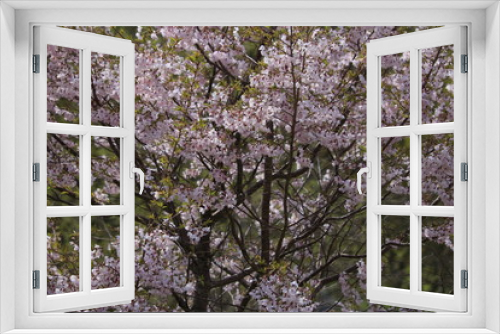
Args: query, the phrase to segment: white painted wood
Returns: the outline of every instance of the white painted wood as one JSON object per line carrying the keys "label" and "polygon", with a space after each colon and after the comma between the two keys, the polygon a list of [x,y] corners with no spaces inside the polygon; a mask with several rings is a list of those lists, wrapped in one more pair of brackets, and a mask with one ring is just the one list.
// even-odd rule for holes
{"label": "white painted wood", "polygon": [[[367,89],[367,163],[370,163],[372,167],[372,177],[370,181],[367,180],[366,188],[367,194],[367,247],[367,254],[371,254],[367,261],[367,278],[367,292],[372,291],[377,288],[381,280],[380,265],[380,251],[381,247],[379,238],[370,238],[370,236],[376,236],[380,234],[380,215],[376,214],[373,208],[380,206],[380,175],[379,171],[381,161],[380,154],[377,149],[380,144],[380,139],[374,135],[370,136],[375,130],[380,127],[380,119],[379,115],[380,105],[380,92],[376,89]],[[370,52],[370,45],[367,45],[367,87],[380,87],[380,58]]]}
{"label": "white painted wood", "polygon": [[124,206],[118,205],[110,205],[108,206],[67,206],[47,207],[46,212],[48,217],[76,217],[83,216],[89,214],[93,216],[101,216],[122,215],[128,213],[129,209]]}
{"label": "white painted wood", "polygon": [[45,43],[51,45],[56,45],[69,48],[80,49],[88,48],[88,52],[97,52],[119,56],[124,56],[130,54],[130,49],[131,41],[102,35],[79,31],[71,30],[71,34],[68,33],[69,29],[46,26],[41,27],[41,29],[45,31]]}
{"label": "white painted wood", "polygon": [[[497,2],[486,10],[486,25],[490,34],[486,41],[486,59],[488,64],[486,82],[487,87],[485,100],[486,104],[486,134],[489,138],[485,144],[485,169],[483,175],[487,175],[487,181],[484,188],[487,195],[485,205],[488,211],[486,218],[487,223],[486,230],[487,264],[484,276],[484,285],[487,291],[484,302],[488,305],[485,316],[486,328],[500,333],[500,285],[499,281],[500,273],[500,243],[497,239],[500,235],[500,195],[500,175],[499,171],[500,161],[500,116],[500,76],[500,3]],[[481,163],[474,157],[474,169],[480,169]],[[475,275],[472,282],[480,280],[481,275]],[[480,121],[479,117],[476,115],[474,122]],[[474,232],[477,233],[477,226],[474,225]],[[470,195],[472,201],[476,198]]]}
{"label": "white painted wood", "polygon": [[130,163],[135,164],[135,65],[134,44],[129,44],[130,52],[123,57],[121,65],[122,69],[121,92],[120,96],[123,102],[120,105],[122,109],[121,119],[122,125],[127,134],[122,140],[120,161],[121,159],[121,188],[122,194],[121,199],[122,203],[128,210],[127,214],[122,215],[121,232],[121,237],[125,242],[120,248],[122,259],[131,259],[131,261],[121,261],[121,281],[122,287],[127,289],[129,298],[133,299],[135,292],[135,243],[134,239],[135,231],[134,227],[135,219],[135,184],[134,179],[129,179],[129,169]]}
{"label": "white painted wood", "polygon": [[455,211],[454,207],[444,206],[421,206],[417,205],[415,206],[393,205],[376,205],[372,208],[372,212],[378,215],[406,216],[409,216],[413,213],[419,216],[444,217],[454,217]]}
{"label": "white painted wood", "polygon": [[[492,43],[484,38],[492,35],[491,29],[485,30],[485,17],[477,2],[472,2],[473,10],[456,10],[465,2],[436,1],[411,3],[428,9],[403,10],[394,9],[410,2],[392,2],[389,6],[393,10],[383,10],[378,1],[370,2],[370,8],[360,4],[358,9],[310,9],[293,10],[289,4],[286,9],[265,9],[257,5],[247,10],[232,10],[215,6],[213,1],[203,2],[207,9],[202,9],[200,3],[167,10],[156,9],[158,4],[154,3],[154,10],[122,10],[122,6],[131,5],[122,1],[111,6],[112,11],[86,9],[60,10],[70,2],[56,1],[50,5],[58,10],[42,11],[36,10],[18,11],[16,18],[16,123],[12,116],[10,122],[16,129],[16,226],[16,234],[8,236],[16,240],[15,254],[10,256],[16,263],[16,299],[7,300],[16,308],[16,327],[33,329],[17,329],[16,333],[223,333],[329,333],[492,333],[484,328],[485,309],[491,310],[493,305],[498,305],[499,299],[489,294],[485,303],[485,254],[491,254],[484,242],[485,225],[499,222],[487,216],[492,211],[485,207],[485,181],[484,172],[485,152],[485,99],[498,98],[498,90],[492,89],[493,85],[485,86],[485,77],[498,84],[499,78],[497,72],[485,71],[485,42]],[[470,281],[470,308],[467,313],[430,313],[408,314],[379,313],[279,314],[74,314],[53,313],[33,314],[30,281],[31,261],[25,261],[33,255],[31,238],[32,221],[30,172],[32,143],[30,139],[32,105],[30,84],[32,76],[29,72],[31,49],[31,22],[47,24],[98,25],[214,25],[273,25],[280,24],[303,25],[313,24],[338,25],[436,25],[469,22],[473,72],[468,81],[472,83],[469,104],[474,112],[474,122],[469,122],[470,146],[473,157],[469,164],[474,164],[470,176],[475,181],[469,182],[473,196],[469,202],[471,222],[474,228],[470,236],[473,246],[469,245],[471,256],[469,260],[475,278]],[[490,270],[489,287],[498,285],[498,276]],[[488,69],[498,62],[498,57],[488,52]],[[98,6],[103,2],[87,1],[78,3],[89,8]],[[448,5],[446,10],[429,10],[437,2]],[[359,2],[340,2],[345,7],[355,6]],[[488,193],[499,190],[493,185],[487,184]],[[489,148],[498,148],[498,142],[488,142]],[[499,236],[489,235],[490,239],[498,244]],[[46,6],[48,1],[37,1],[36,6]],[[487,111],[493,116],[498,109],[492,108]],[[495,317],[492,321],[498,321],[497,313],[492,313]],[[308,2],[303,1],[304,7],[310,8]],[[492,129],[497,129],[496,123],[490,125]],[[143,6],[136,2],[134,8]]]}
{"label": "white painted wood", "polygon": [[82,330],[78,329],[70,330],[66,329],[62,330],[20,329],[10,331],[4,334],[232,334],[236,333],[247,334],[494,334],[496,333],[485,329],[472,328],[470,329],[389,329],[385,328],[371,329],[281,329],[266,328],[262,329],[242,329],[238,330],[232,329],[137,329],[109,329],[111,330],[95,329]]}
{"label": "white painted wood", "polygon": [[[468,74],[460,73],[461,54],[467,54],[467,47],[466,40],[467,32],[465,26],[460,28],[454,47],[455,48],[454,59],[455,66],[454,71],[454,89],[455,93],[454,102],[455,119],[454,146],[454,204],[455,208],[454,225],[454,270],[455,278],[460,277],[460,271],[469,269],[467,261],[468,254],[467,249],[467,222],[468,212],[467,207],[468,198],[467,194],[468,190],[468,184],[473,181],[471,178],[466,182],[461,181],[461,163],[470,163],[469,159],[467,145],[467,80]],[[462,289],[460,279],[455,279],[454,284],[455,295],[460,301],[460,310],[464,312],[467,308],[467,289]],[[470,75],[474,74],[469,66],[470,71]]]}
{"label": "white painted wood", "polygon": [[[389,55],[413,50],[414,49],[422,49],[454,44],[456,38],[456,33],[457,26],[448,26],[450,27],[445,27],[420,31],[416,33],[411,33],[412,37],[408,37],[410,34],[402,34],[370,41],[369,43],[371,52],[378,56]],[[408,44],[408,39],[411,39],[411,45]],[[439,30],[439,35],[435,32]],[[460,68],[454,67],[460,71]]]}
{"label": "white painted wood", "polygon": [[[81,47],[77,47],[82,49],[81,53],[80,72],[80,116],[82,127],[88,129],[91,124],[91,98],[87,98],[91,96],[91,49]],[[83,214],[81,219],[82,227],[80,238],[82,241],[82,245],[79,250],[81,259],[80,274],[82,298],[85,299],[91,290],[91,217],[87,211]],[[88,131],[81,134],[81,155],[80,166],[82,178],[79,180],[82,187],[80,194],[81,201],[83,208],[88,210],[91,204],[91,139],[91,135]],[[76,307],[76,297],[71,298],[70,294],[72,305],[65,305],[65,309]],[[35,313],[37,310],[35,303]],[[64,294],[61,298],[65,298]]]}
{"label": "white painted wood", "polygon": [[464,1],[460,1],[451,5],[449,1],[402,1],[396,5],[391,1],[355,1],[325,1],[317,0],[305,1],[273,0],[253,0],[231,1],[217,0],[205,1],[195,0],[187,1],[177,0],[164,1],[138,0],[134,1],[126,0],[107,0],[95,1],[74,0],[61,3],[59,1],[15,0],[6,0],[5,2],[17,9],[59,9],[63,8],[74,9],[90,8],[107,9],[116,9],[119,2],[119,8],[137,10],[138,8],[143,9],[151,9],[155,10],[162,9],[199,9],[204,10],[216,8],[241,9],[243,10],[256,9],[276,9],[280,10],[289,9],[297,9],[302,10],[309,9],[317,9],[321,10],[330,9],[371,9],[408,9],[412,10],[419,9],[471,9],[486,8],[495,2],[491,0],[487,1],[476,1],[472,0]]}
{"label": "white painted wood", "polygon": [[[420,249],[419,245],[421,241],[420,234],[418,230],[420,225],[420,217],[412,211],[410,218],[410,290],[413,295],[419,291],[420,263]],[[410,51],[410,125],[415,128],[419,123],[420,97],[420,58],[418,49],[412,48]],[[421,171],[420,166],[421,153],[420,146],[420,137],[413,130],[410,134],[410,201],[410,207],[413,208],[419,205],[418,199],[420,190]],[[408,300],[409,306],[412,300]]]}
{"label": "white painted wood", "polygon": [[[44,27],[35,27],[34,51],[41,56],[40,73],[34,76],[35,101],[34,105],[35,125],[34,161],[40,162],[41,169],[40,182],[34,185],[34,200],[35,206],[34,217],[35,229],[34,233],[35,247],[34,270],[40,270],[40,289],[34,290],[34,312],[72,311],[107,305],[129,303],[134,297],[135,290],[134,283],[135,264],[134,259],[134,180],[127,177],[125,161],[134,161],[134,104],[135,96],[134,89],[135,81],[134,46],[130,41],[60,28]],[[81,57],[80,66],[80,125],[47,123],[47,110],[46,105],[47,97],[47,71],[46,67],[47,45],[56,45],[78,49]],[[47,296],[47,262],[46,235],[47,217],[80,217],[80,292],[53,295]],[[56,207],[46,207],[47,190],[46,163],[46,147],[47,133],[59,133],[80,136],[80,206]],[[91,125],[91,55],[94,51],[121,56],[121,117],[124,121],[122,126],[116,128]],[[95,290],[91,289],[91,224],[92,216],[107,216],[110,215],[121,215],[120,232],[120,287]],[[120,172],[121,205],[107,206],[91,206],[91,141],[93,136],[121,137]]]}
{"label": "white painted wood", "polygon": [[[373,177],[368,182],[367,223],[367,253],[368,257],[367,288],[368,299],[372,302],[426,310],[467,311],[467,290],[460,287],[460,271],[467,268],[467,182],[460,181],[460,164],[467,161],[467,98],[467,75],[460,72],[461,54],[467,54],[466,43],[466,32],[464,27],[455,26],[434,29],[375,40],[368,43],[368,77],[367,87],[368,91],[367,148],[368,161],[373,163]],[[420,50],[443,45],[454,45],[454,123],[420,125],[421,117],[421,67]],[[454,217],[454,295],[449,295],[421,292],[421,216],[427,216]],[[454,207],[426,207],[420,205],[421,195],[421,134],[454,133],[454,184],[455,188],[454,199]],[[380,56],[404,52],[410,51],[410,126],[390,127],[380,127],[380,105],[381,101],[380,84]],[[397,215],[405,215],[410,217],[410,290],[388,288],[381,286],[381,233],[380,218],[382,214]],[[403,136],[410,136],[410,206],[388,206],[380,205],[380,165],[380,137]]]}
{"label": "white painted wood", "polygon": [[423,124],[408,126],[384,127],[380,127],[373,130],[373,135],[379,138],[389,137],[410,136],[410,134],[425,135],[435,134],[454,133],[455,126],[453,122],[448,123]]}
{"label": "white painted wood", "polygon": [[15,160],[16,151],[13,143],[15,136],[15,127],[13,123],[15,106],[14,98],[15,94],[15,87],[13,83],[15,76],[15,10],[6,4],[0,1],[0,333],[15,328],[15,314],[13,306],[15,295],[15,265],[12,254],[15,248],[14,239],[15,223],[15,201],[14,190],[17,186],[15,177],[16,173]]}
{"label": "white painted wood", "polygon": [[47,133],[59,134],[63,134],[84,135],[88,133],[92,136],[102,136],[118,138],[128,136],[128,131],[122,128],[85,125],[70,124],[60,123],[53,123],[51,122],[46,124]]}

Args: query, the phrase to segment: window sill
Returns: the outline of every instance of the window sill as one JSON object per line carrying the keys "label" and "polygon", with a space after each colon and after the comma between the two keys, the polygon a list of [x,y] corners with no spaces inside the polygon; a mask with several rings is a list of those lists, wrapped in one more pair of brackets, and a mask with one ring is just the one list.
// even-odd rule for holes
{"label": "window sill", "polygon": [[481,329],[476,329],[292,329],[204,329],[206,330],[198,329],[129,329],[131,330],[115,329],[102,330],[100,329],[57,329],[53,330],[49,329],[17,329],[6,332],[3,334],[119,334],[212,334],[342,334],[374,334],[378,333],[391,334],[483,334],[496,333],[487,329]]}

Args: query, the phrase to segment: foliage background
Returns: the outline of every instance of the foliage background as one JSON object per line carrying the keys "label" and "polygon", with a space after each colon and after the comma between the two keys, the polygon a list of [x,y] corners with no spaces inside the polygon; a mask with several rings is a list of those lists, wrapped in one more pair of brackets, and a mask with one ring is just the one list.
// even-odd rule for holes
{"label": "foliage background", "polygon": [[[136,299],[129,304],[91,310],[95,312],[301,312],[412,311],[369,303],[366,299],[365,199],[355,191],[355,175],[366,163],[366,45],[370,40],[421,30],[429,27],[70,27],[75,29],[132,40],[136,46],[136,165],[147,173],[144,194],[136,194]],[[49,49],[49,76],[48,121],[79,123],[78,51],[55,47]],[[452,49],[444,47],[423,52],[423,122],[453,121]],[[51,219],[48,232],[49,293],[78,292],[78,224],[67,219]],[[54,135],[48,142],[48,205],[79,205],[78,155],[79,138]],[[424,224],[425,291],[453,293],[453,220],[433,219]],[[432,137],[423,144],[423,198],[431,205],[453,205],[453,138]],[[115,127],[119,124],[119,57],[92,53],[92,124]],[[406,125],[409,118],[409,60],[406,54],[390,56],[382,62],[382,125]],[[119,226],[115,218],[105,219],[93,219],[92,287],[96,289],[119,285]],[[92,138],[93,205],[107,205],[119,202],[119,140],[112,138]],[[404,216],[383,220],[384,285],[405,288],[409,273],[409,228]],[[382,195],[384,204],[407,204],[409,197],[408,138],[389,138],[383,145]]]}

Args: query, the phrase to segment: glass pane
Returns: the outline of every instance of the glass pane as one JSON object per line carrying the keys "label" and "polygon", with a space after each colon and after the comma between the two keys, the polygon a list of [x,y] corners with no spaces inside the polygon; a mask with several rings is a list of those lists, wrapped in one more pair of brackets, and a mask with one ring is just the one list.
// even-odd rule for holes
{"label": "glass pane", "polygon": [[47,218],[47,294],[49,295],[73,292],[79,291],[79,270],[80,266],[79,247],[79,227],[80,217],[65,217],[63,218]]}
{"label": "glass pane", "polygon": [[381,223],[382,238],[381,249],[382,258],[381,286],[405,289],[410,289],[410,217],[406,216],[381,216]]}
{"label": "glass pane", "polygon": [[102,137],[92,137],[91,145],[92,167],[91,165],[92,177],[92,205],[120,205],[120,138]]}
{"label": "glass pane", "polygon": [[79,196],[79,136],[74,135],[54,134],[47,134],[47,206],[76,206],[80,205]]}
{"label": "glass pane", "polygon": [[454,118],[454,59],[453,44],[447,46],[443,46],[421,50],[422,68],[422,124],[448,122],[453,122]]}
{"label": "glass pane", "polygon": [[421,137],[422,149],[422,205],[439,206],[454,206],[454,134],[441,134],[439,135],[425,135]]}
{"label": "glass pane", "polygon": [[80,84],[79,80],[80,62],[80,50],[52,45],[47,45],[47,122],[69,123],[78,124],[80,119],[79,114],[79,95]]}
{"label": "glass pane", "polygon": [[403,52],[403,53],[388,55],[380,57],[381,65],[381,126],[401,126],[410,124],[410,52]]}
{"label": "glass pane", "polygon": [[454,223],[453,218],[439,217],[422,217],[422,291],[450,294],[454,294]]}
{"label": "glass pane", "polygon": [[410,201],[410,137],[390,137],[388,138],[381,138],[381,185],[382,189],[381,194],[381,205],[409,205]]}
{"label": "glass pane", "polygon": [[96,52],[91,52],[91,73],[92,91],[91,104],[92,108],[91,117],[91,121],[92,125],[108,126],[112,126],[116,127],[120,126],[120,57]]}
{"label": "glass pane", "polygon": [[121,216],[101,216],[91,218],[91,246],[92,276],[91,283],[92,289],[98,289],[116,287],[120,287],[120,224]]}

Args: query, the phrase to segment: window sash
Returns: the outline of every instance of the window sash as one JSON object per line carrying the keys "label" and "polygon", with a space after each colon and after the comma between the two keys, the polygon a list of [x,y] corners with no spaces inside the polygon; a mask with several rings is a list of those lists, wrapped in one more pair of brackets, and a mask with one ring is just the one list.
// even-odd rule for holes
{"label": "window sash", "polygon": [[[465,39],[466,33],[465,27],[455,26],[434,29],[375,40],[367,45],[367,160],[372,167],[372,177],[367,180],[367,298],[374,303],[427,310],[454,311],[465,312],[467,308],[467,289],[461,289],[460,272],[467,269],[467,183],[460,180],[460,164],[467,161],[467,146],[466,141],[467,125],[466,120],[467,98],[467,75],[460,72],[461,54],[467,54]],[[454,123],[420,124],[421,72],[420,49],[432,48],[446,45],[454,45]],[[454,217],[454,295],[449,295],[420,291],[421,267],[421,216]],[[454,133],[454,207],[436,207],[419,205],[421,172],[421,135]],[[380,127],[381,103],[380,83],[381,73],[380,56],[410,51],[410,126]],[[381,266],[382,262],[381,245],[381,215],[410,216],[410,290],[385,287],[381,285]],[[381,205],[381,137],[409,136],[410,140],[410,205]]]}
{"label": "window sash", "polygon": [[[40,163],[40,181],[34,184],[34,270],[40,270],[40,289],[34,289],[34,312],[71,311],[107,305],[129,303],[135,296],[134,227],[134,180],[129,177],[129,165],[134,163],[135,147],[135,114],[134,110],[135,90],[135,65],[134,46],[130,41],[62,28],[44,27],[35,27],[34,46],[34,53],[40,55],[40,73],[33,74],[34,82],[34,161]],[[47,45],[53,45],[80,50],[80,124],[51,123],[47,122]],[[47,295],[47,217],[80,217],[79,230],[79,278],[80,292]],[[47,135],[52,133],[79,136],[79,163],[80,167],[79,188],[80,206],[47,207]],[[91,51],[120,56],[120,118],[121,126],[116,128],[91,125]],[[120,287],[93,290],[91,286],[91,217],[108,215],[120,216]],[[121,138],[120,153],[120,205],[97,206],[91,205],[91,141],[93,136],[99,136]]]}

